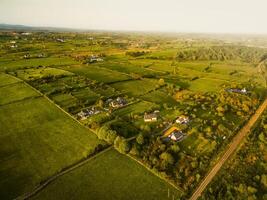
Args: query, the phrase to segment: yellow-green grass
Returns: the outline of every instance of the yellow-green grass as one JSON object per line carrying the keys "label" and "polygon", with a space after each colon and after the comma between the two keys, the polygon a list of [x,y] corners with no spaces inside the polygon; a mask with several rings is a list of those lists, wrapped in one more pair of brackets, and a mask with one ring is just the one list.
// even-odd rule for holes
{"label": "yellow-green grass", "polygon": [[[100,144],[105,145],[105,143],[97,139],[96,135],[75,121],[46,99],[43,97],[21,100],[20,101],[0,106],[0,199],[13,199],[24,193],[29,192],[41,182],[65,168],[75,163],[93,153],[95,148]],[[2,100],[4,98],[0,92]]]}
{"label": "yellow-green grass", "polygon": [[86,76],[88,78],[92,80],[95,80],[99,82],[109,83],[114,82],[127,80],[131,79],[131,77],[125,74],[115,71],[109,70],[104,68],[98,67],[94,65],[90,65],[86,66],[87,65],[83,65],[81,66],[77,66],[65,67],[61,68],[82,76]]}
{"label": "yellow-green grass", "polygon": [[114,115],[122,116],[126,116],[130,114],[141,114],[145,112],[146,111],[152,110],[152,109],[157,107],[157,105],[153,103],[146,101],[140,101],[140,102],[132,104],[123,108],[118,109],[112,113],[116,114]]}
{"label": "yellow-green grass", "polygon": [[159,104],[166,104],[170,106],[171,106],[177,105],[177,103],[175,99],[171,96],[164,92],[159,90],[157,90],[142,96],[141,98],[144,100],[152,102]]}
{"label": "yellow-green grass", "polygon": [[208,153],[213,151],[217,145],[215,141],[211,141],[205,138],[202,133],[196,132],[189,134],[183,141],[182,141],[178,144],[188,153],[194,155],[199,155]]}
{"label": "yellow-green grass", "polygon": [[27,81],[28,80],[32,80],[39,79],[50,76],[60,76],[58,75],[70,76],[74,74],[72,73],[61,69],[46,67],[42,67],[40,68],[33,68],[21,70],[18,70],[16,71],[17,75],[19,78]]}
{"label": "yellow-green grass", "polygon": [[[170,185],[153,174],[135,161],[128,157],[119,153],[112,149],[90,161],[85,165],[57,179],[34,197],[32,199],[44,200],[57,199],[77,199],[84,200],[82,199],[99,200],[135,200],[139,199],[146,200],[152,200],[172,199],[174,195],[174,199],[181,197],[181,192],[177,190]],[[169,191],[169,199],[168,196],[168,189]]]}
{"label": "yellow-green grass", "polygon": [[0,73],[0,87],[3,86],[10,84],[16,83],[20,81],[20,80],[17,79],[13,77],[8,75],[9,74]]}
{"label": "yellow-green grass", "polygon": [[121,82],[111,84],[111,86],[125,94],[131,96],[137,96],[142,95],[146,93],[155,89],[158,82],[157,80],[153,79],[144,79],[140,80],[133,80]]}
{"label": "yellow-green grass", "polygon": [[80,88],[80,89],[73,91],[72,94],[73,96],[82,101],[84,101],[88,103],[93,103],[97,100],[99,99],[100,95],[96,93],[89,88]]}
{"label": "yellow-green grass", "polygon": [[131,64],[130,62],[122,60],[119,60],[115,61],[107,61],[98,65],[98,66],[106,68],[112,70],[118,71],[123,73],[132,74],[139,74],[140,76],[144,76],[151,75],[149,76],[156,75],[162,75],[162,73],[159,73],[149,69],[147,69],[141,66]]}
{"label": "yellow-green grass", "polygon": [[35,67],[40,65],[45,66],[55,66],[68,65],[77,64],[77,62],[69,58],[63,58],[47,57],[49,58],[44,58],[26,59],[22,59],[9,62],[0,63],[0,71],[8,70],[11,71],[27,67]]}
{"label": "yellow-green grass", "polygon": [[[11,103],[15,101],[19,101],[27,98],[40,96],[41,95],[27,86],[22,82],[17,82],[19,83],[11,84],[0,87],[0,105],[7,104]],[[13,80],[11,76],[10,78],[12,80]]]}
{"label": "yellow-green grass", "polygon": [[201,79],[194,80],[189,82],[190,86],[189,87],[190,90],[197,92],[214,92],[219,91],[223,89],[222,85],[227,83],[228,82],[218,79],[200,78]]}
{"label": "yellow-green grass", "polygon": [[63,108],[65,109],[72,106],[76,106],[78,103],[78,99],[71,95],[72,94],[68,94],[62,93],[64,94],[56,94],[51,96],[51,98],[55,103],[59,105]]}

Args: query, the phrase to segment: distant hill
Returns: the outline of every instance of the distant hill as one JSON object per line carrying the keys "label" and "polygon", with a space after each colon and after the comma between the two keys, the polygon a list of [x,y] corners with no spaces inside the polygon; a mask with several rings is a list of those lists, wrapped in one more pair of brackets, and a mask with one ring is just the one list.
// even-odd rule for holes
{"label": "distant hill", "polygon": [[10,30],[21,31],[52,31],[69,32],[82,32],[87,30],[81,29],[65,28],[49,27],[37,27],[24,25],[20,25],[6,24],[2,23],[4,24],[0,24],[0,31]]}

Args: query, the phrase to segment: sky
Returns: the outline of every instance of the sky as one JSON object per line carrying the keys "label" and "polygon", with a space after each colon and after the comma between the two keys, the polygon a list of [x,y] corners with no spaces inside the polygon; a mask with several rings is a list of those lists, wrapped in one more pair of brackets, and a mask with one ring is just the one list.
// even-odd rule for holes
{"label": "sky", "polygon": [[17,24],[36,26],[40,26],[61,27],[89,29],[112,30],[155,31],[170,32],[194,32],[217,33],[254,33],[267,34],[267,0],[0,0],[0,23]]}

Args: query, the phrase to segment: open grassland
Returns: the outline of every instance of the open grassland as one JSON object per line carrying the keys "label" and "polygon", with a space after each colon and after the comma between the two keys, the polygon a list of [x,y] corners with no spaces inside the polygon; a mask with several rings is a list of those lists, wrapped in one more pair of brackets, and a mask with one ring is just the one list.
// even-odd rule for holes
{"label": "open grassland", "polygon": [[141,114],[148,110],[152,110],[152,109],[157,107],[157,105],[153,103],[145,101],[142,101],[135,103],[123,108],[117,109],[118,110],[114,111],[114,114],[120,116],[124,116],[132,114],[132,115],[137,114]]}
{"label": "open grassland", "polygon": [[119,72],[114,71],[103,68],[98,67],[93,65],[85,66],[87,65],[83,65],[79,66],[65,67],[62,68],[73,73],[84,76],[92,80],[95,80],[99,82],[109,83],[114,82],[127,80],[131,79],[131,77],[127,75],[123,74]]}
{"label": "open grassland", "polygon": [[175,99],[171,96],[162,91],[158,90],[156,91],[154,91],[142,96],[141,98],[146,101],[148,101],[158,104],[163,105],[161,104],[166,104],[172,106],[177,105],[177,103]]}
{"label": "open grassland", "polygon": [[77,64],[77,62],[76,62],[70,58],[63,58],[49,57],[47,58],[42,58],[26,59],[12,60],[8,62],[0,62],[0,71],[2,71],[6,70],[11,71],[19,69],[21,69],[29,67],[35,67],[40,65],[43,66],[55,66],[70,65]]}
{"label": "open grassland", "polygon": [[[95,134],[83,127],[52,104],[42,97],[37,98],[28,99],[0,106],[0,184],[0,199],[13,199],[19,195],[30,191],[42,181],[55,174],[64,168],[86,157],[94,152],[96,147],[100,145],[106,145],[102,141],[98,140]],[[2,101],[10,101],[10,97],[2,94],[0,92]],[[5,94],[12,91],[15,88],[10,88],[10,91],[6,90]],[[23,89],[17,89],[17,93]]]}
{"label": "open grassland", "polygon": [[[23,83],[24,82],[19,82],[17,83],[0,87],[0,105],[7,104],[11,103],[15,101],[19,101],[27,98],[41,96],[35,91],[34,91]],[[13,80],[11,77],[10,79],[13,81]]]}
{"label": "open grassland", "polygon": [[0,73],[0,87],[3,86],[16,83],[20,81],[20,80],[17,79],[6,74],[2,73]]}
{"label": "open grassland", "polygon": [[70,76],[74,74],[60,69],[59,69],[47,67],[42,67],[38,68],[33,68],[21,70],[17,70],[16,73],[17,73],[17,77],[26,81],[38,79],[45,78],[51,76]]}
{"label": "open grassland", "polygon": [[106,200],[122,200],[126,199],[133,200],[139,199],[148,200],[152,199],[155,200],[168,199],[168,189],[170,192],[170,197],[171,199],[173,194],[176,200],[181,194],[181,193],[165,182],[157,177],[133,160],[126,156],[121,154],[114,150],[111,150],[92,160],[85,165],[59,178],[32,199],[84,199],[99,200],[97,199]]}
{"label": "open grassland", "polygon": [[154,79],[143,79],[141,80],[133,80],[121,82],[111,84],[111,88],[112,87],[116,89],[127,95],[132,96],[137,96],[142,95],[152,90],[156,89],[158,81]]}

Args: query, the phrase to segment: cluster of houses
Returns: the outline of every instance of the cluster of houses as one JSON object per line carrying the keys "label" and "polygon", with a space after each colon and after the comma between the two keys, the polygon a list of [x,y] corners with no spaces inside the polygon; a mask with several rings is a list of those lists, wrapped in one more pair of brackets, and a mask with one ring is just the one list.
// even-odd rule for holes
{"label": "cluster of houses", "polygon": [[127,100],[122,97],[118,97],[115,99],[108,99],[106,102],[106,104],[113,108],[119,108],[124,106],[127,105]]}
{"label": "cluster of houses", "polygon": [[84,120],[93,115],[95,115],[101,112],[102,111],[94,107],[90,107],[92,108],[88,108],[81,111],[77,114],[77,118],[80,120]]}
{"label": "cluster of houses", "polygon": [[43,58],[45,57],[45,54],[43,53],[41,53],[35,56],[31,56],[30,54],[26,54],[22,57],[25,59],[28,59],[32,57]]}
{"label": "cluster of houses", "polygon": [[17,47],[16,41],[10,41],[10,45],[11,44],[10,48],[17,48],[18,46]]}
{"label": "cluster of houses", "polygon": [[248,90],[247,92],[246,88],[241,89],[235,88],[230,88],[225,90],[228,92],[231,92],[243,94],[247,94]]}
{"label": "cluster of houses", "polygon": [[91,55],[89,58],[89,63],[100,62],[104,61],[102,60],[104,59],[96,55]]}

